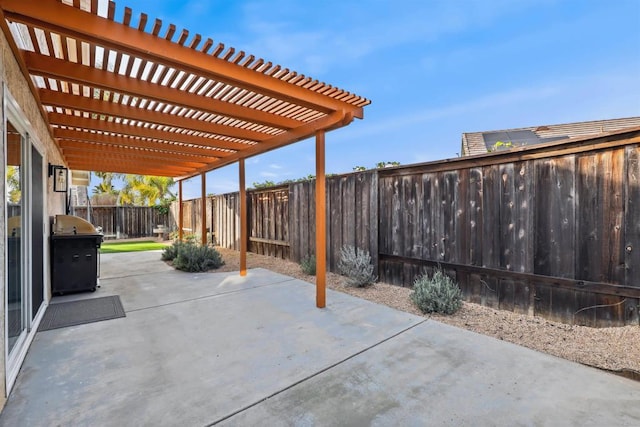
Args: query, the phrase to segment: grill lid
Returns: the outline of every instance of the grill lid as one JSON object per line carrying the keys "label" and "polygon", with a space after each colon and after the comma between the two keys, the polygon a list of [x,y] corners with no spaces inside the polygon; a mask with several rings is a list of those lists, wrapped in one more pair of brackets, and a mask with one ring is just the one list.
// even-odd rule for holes
{"label": "grill lid", "polygon": [[86,234],[99,234],[98,230],[89,222],[80,217],[69,215],[56,215],[54,220],[53,231],[53,235],[63,235]]}

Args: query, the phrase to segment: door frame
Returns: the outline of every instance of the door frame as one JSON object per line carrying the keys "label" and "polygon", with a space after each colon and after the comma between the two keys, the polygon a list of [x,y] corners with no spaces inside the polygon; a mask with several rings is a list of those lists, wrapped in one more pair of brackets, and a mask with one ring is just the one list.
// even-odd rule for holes
{"label": "door frame", "polygon": [[[45,166],[47,164],[46,151],[40,142],[32,136],[32,126],[4,83],[2,102],[2,136],[4,143],[3,161],[6,167],[7,146],[6,133],[7,121],[11,120],[12,125],[25,137],[21,149],[22,163],[21,178],[23,182],[23,192],[21,214],[21,283],[23,294],[22,302],[24,309],[22,315],[26,327],[16,342],[13,351],[9,355],[8,326],[7,318],[8,310],[8,300],[6,294],[6,283],[3,297],[4,315],[4,350],[5,391],[8,396],[14,384],[27,352],[35,336],[37,329],[46,309],[50,297],[47,291],[48,278],[47,245],[43,243],[43,301],[34,318],[32,311],[32,231],[31,227],[32,213],[32,177],[30,172],[32,167],[31,150],[33,146],[42,156],[42,196],[43,218],[48,218],[47,199],[48,188]],[[8,263],[5,246],[4,266],[5,278],[8,271]],[[43,233],[48,233],[48,225],[43,223]],[[4,212],[5,225],[7,222],[7,212],[5,207]],[[5,184],[4,204],[6,208],[6,182]]]}

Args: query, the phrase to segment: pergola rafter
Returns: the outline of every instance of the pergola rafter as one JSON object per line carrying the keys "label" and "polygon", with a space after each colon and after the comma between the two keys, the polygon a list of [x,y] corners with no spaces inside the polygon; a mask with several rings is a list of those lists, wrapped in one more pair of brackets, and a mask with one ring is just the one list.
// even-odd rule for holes
{"label": "pergola rafter", "polygon": [[138,137],[144,137],[171,142],[175,142],[219,149],[224,149],[234,151],[250,147],[252,145],[233,143],[226,141],[220,141],[213,138],[190,133],[185,129],[178,129],[185,133],[177,132],[173,132],[147,126],[142,126],[125,124],[114,120],[104,120],[107,118],[93,118],[60,113],[48,113],[49,123],[58,127],[62,126],[103,132],[115,135]]}
{"label": "pergola rafter", "polygon": [[180,116],[151,109],[145,109],[78,95],[67,94],[45,89],[40,89],[39,94],[42,105],[70,109],[75,109],[96,114],[134,120],[179,128],[185,128],[205,133],[230,137],[253,142],[259,142],[270,137],[262,133],[235,127],[222,125],[202,120],[194,119],[190,117]]}
{"label": "pergola rafter", "polygon": [[224,110],[224,115],[228,117],[283,129],[295,128],[300,125],[300,121],[259,110],[255,110],[239,105],[199,95],[183,90],[149,82],[137,78],[123,76],[119,74],[31,52],[24,52],[24,58],[28,69],[35,75],[51,79],[61,80],[81,85],[85,85],[108,91],[116,91],[131,96],[161,102],[167,102],[180,107],[188,108],[214,114],[221,114]]}
{"label": "pergola rafter", "polygon": [[[94,155],[107,156],[113,154],[126,159],[131,150],[127,147],[120,147],[111,145],[105,146],[101,144],[89,144],[71,141],[61,141],[60,146],[65,154],[69,155],[74,152],[79,156],[86,157],[90,157]],[[192,167],[202,167],[212,160],[212,158],[203,156],[184,154],[177,154],[172,152],[152,150],[138,149],[136,155],[136,159],[144,159],[149,161],[160,160],[173,159],[175,164],[181,164],[188,165]]]}
{"label": "pergola rafter", "polygon": [[74,129],[62,128],[54,128],[53,133],[58,141],[75,141],[89,143],[93,143],[110,144],[115,146],[152,149],[176,153],[178,149],[181,153],[196,154],[211,157],[224,157],[233,153],[205,147],[192,145],[179,144],[145,138],[128,137],[121,135],[110,135],[102,133]]}

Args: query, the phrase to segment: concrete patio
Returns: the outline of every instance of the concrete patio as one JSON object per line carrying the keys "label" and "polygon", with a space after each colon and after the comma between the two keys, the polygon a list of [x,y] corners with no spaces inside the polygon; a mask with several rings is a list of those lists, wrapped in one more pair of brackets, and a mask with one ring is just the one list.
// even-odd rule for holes
{"label": "concrete patio", "polygon": [[96,293],[55,297],[52,303],[117,294],[121,298],[127,317],[38,333],[0,418],[0,426],[90,425],[95,426],[196,426],[215,425],[321,426],[526,425],[640,425],[640,383],[342,294],[328,291],[326,309],[315,309],[313,285],[262,269],[251,270],[245,279],[236,273],[192,274],[174,271],[159,260],[159,252],[103,255],[101,287]]}

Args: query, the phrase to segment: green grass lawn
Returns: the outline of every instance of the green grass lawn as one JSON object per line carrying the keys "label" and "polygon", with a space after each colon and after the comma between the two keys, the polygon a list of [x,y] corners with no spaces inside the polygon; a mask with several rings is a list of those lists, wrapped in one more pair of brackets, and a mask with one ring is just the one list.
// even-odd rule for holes
{"label": "green grass lawn", "polygon": [[163,249],[167,246],[163,243],[152,241],[139,241],[135,242],[110,242],[102,243],[100,250],[101,253],[106,254],[110,253],[133,252],[142,251],[159,250]]}

